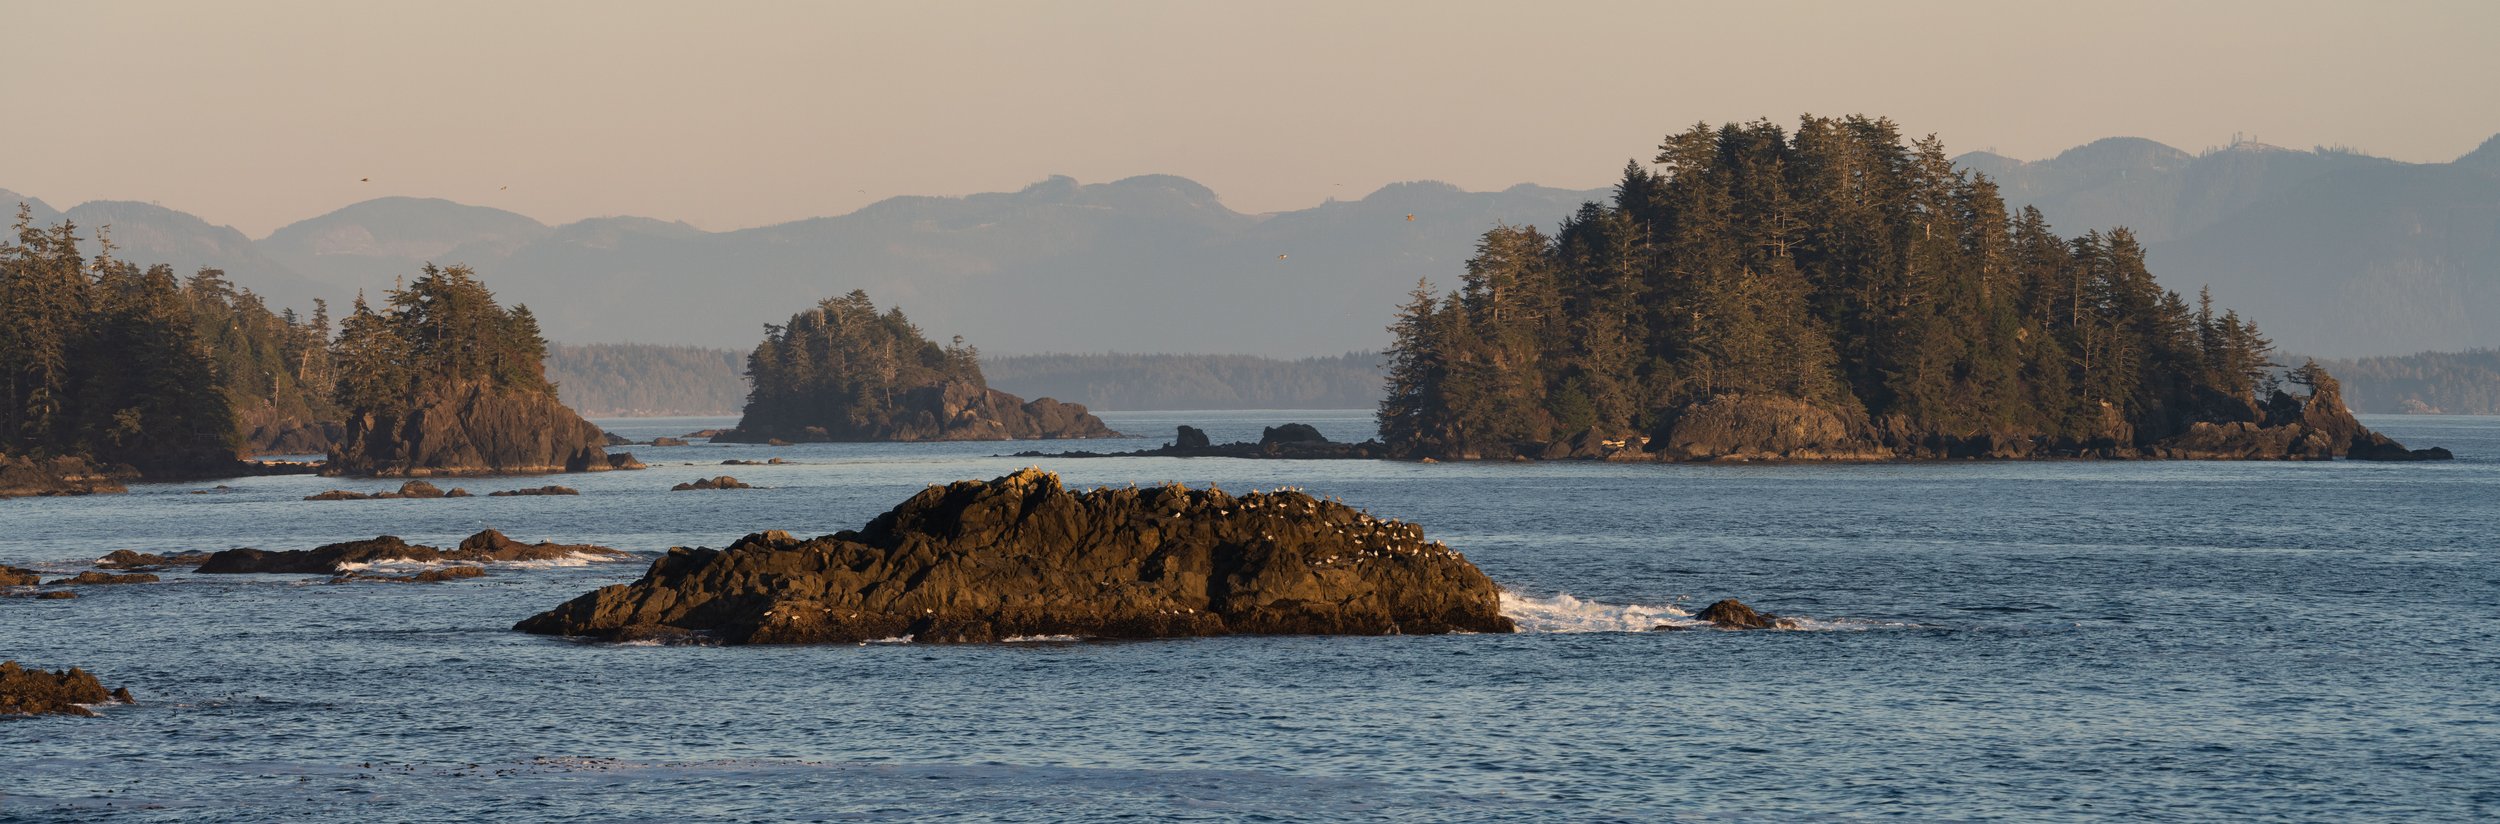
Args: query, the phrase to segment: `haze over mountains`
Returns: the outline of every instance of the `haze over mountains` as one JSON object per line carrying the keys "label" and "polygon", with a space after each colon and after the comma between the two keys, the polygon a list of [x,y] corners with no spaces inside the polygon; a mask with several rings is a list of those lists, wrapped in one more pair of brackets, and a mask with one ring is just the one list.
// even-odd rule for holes
{"label": "haze over mountains", "polygon": [[[640,217],[600,218],[552,227],[516,213],[440,200],[392,197],[367,201],[281,228],[259,241],[184,213],[143,203],[100,201],[63,212],[3,189],[0,199],[30,202],[40,223],[68,217],[88,232],[107,223],[124,259],[219,268],[278,304],[300,307],[326,296],[340,313],[359,288],[374,296],[427,261],[472,264],[505,301],[529,304],[553,341],[687,344],[745,349],[795,307],[859,287],[906,312],[936,339],[961,334],[991,353],[1119,351],[1232,353],[1302,357],[1380,348],[1393,308],[1419,277],[1454,286],[1480,234],[1500,221],[1551,228],[1581,203],[1607,193],[1521,185],[1497,192],[1467,192],[1439,183],[1407,183],[1301,210],[1260,215],[1231,211],[1209,189],[1181,177],[1151,175],[1092,185],[1057,176],[1013,193],[889,199],[853,213],[721,233]],[[2340,150],[2293,151],[2249,143],[2195,155],[2140,138],[2108,138],[2032,163],[1976,151],[1956,161],[1999,180],[2009,205],[2037,204],[2061,233],[2127,225],[2149,244],[2153,269],[2168,286],[2189,294],[2210,283],[2218,302],[2257,320],[2285,349],[2338,357],[2500,345],[2500,279],[2500,137],[2451,164],[2411,164]]]}

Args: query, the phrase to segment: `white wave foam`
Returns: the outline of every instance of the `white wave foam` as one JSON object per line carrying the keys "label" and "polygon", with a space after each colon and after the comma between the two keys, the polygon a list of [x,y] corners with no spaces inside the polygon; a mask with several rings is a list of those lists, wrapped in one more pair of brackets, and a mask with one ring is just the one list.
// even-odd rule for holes
{"label": "white wave foam", "polygon": [[1621,605],[1585,601],[1564,592],[1545,599],[1504,590],[1500,595],[1500,612],[1513,620],[1522,632],[1535,633],[1602,632],[1646,632],[1661,624],[1695,624],[1688,612],[1675,606]]}
{"label": "white wave foam", "polygon": [[337,566],[338,571],[344,573],[373,571],[412,572],[451,566],[489,566],[516,569],[547,569],[563,567],[577,567],[628,560],[631,556],[612,556],[588,553],[574,552],[556,558],[514,561],[421,561],[405,558],[386,559],[373,562],[345,562]]}
{"label": "white wave foam", "polygon": [[1083,640],[1081,636],[1059,634],[1061,635],[1035,635],[1011,636],[1003,639],[1003,643],[1059,643],[1074,642]]}
{"label": "white wave foam", "polygon": [[860,646],[875,645],[885,645],[912,644],[915,636],[907,634],[899,636],[879,639],[873,639],[861,642]]}

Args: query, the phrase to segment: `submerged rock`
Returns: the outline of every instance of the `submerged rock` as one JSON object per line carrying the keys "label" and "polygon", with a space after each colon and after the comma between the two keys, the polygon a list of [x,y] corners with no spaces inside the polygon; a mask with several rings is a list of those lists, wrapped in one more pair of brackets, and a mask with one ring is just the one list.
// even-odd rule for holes
{"label": "submerged rock", "polygon": [[97,714],[85,706],[113,703],[135,704],[127,689],[106,690],[95,676],[75,667],[63,672],[50,672],[26,668],[13,660],[0,663],[0,716],[55,714],[92,717]]}
{"label": "submerged rock", "polygon": [[622,558],[626,552],[593,545],[566,545],[547,542],[524,544],[490,528],[466,538],[452,551],[408,543],[394,535],[328,545],[311,550],[272,552],[249,548],[226,550],[210,556],[196,571],[206,574],[337,574],[350,571],[349,566],[391,562],[472,564],[502,562],[557,560],[584,555]]}
{"label": "submerged rock", "polygon": [[434,499],[471,497],[465,489],[455,488],[447,492],[429,482],[422,480],[405,481],[396,492],[363,493],[346,490],[333,490],[308,496],[303,500],[312,501],[406,499]]}
{"label": "submerged rock", "polygon": [[699,479],[693,482],[679,483],[672,487],[671,491],[750,489],[754,487],[730,476],[723,475],[712,478]]}
{"label": "submerged rock", "polygon": [[557,485],[494,491],[488,493],[489,497],[540,496],[576,496],[580,494],[578,490],[568,487]]}
{"label": "submerged rock", "polygon": [[40,593],[34,596],[37,600],[73,600],[79,597],[76,592],[67,590],[55,590]]}
{"label": "submerged rock", "polygon": [[653,439],[649,445],[656,447],[680,447],[689,445],[688,441],[679,438],[662,436]]}
{"label": "submerged rock", "polygon": [[40,583],[40,573],[34,570],[4,565],[0,565],[0,587],[33,586]]}
{"label": "submerged rock", "polygon": [[516,625],[525,632],[610,639],[695,632],[724,643],[852,643],[907,635],[924,642],[986,642],[1033,634],[1129,638],[1253,634],[1411,634],[1514,631],[1511,621],[1499,613],[1496,585],[1454,551],[1424,539],[1421,528],[1292,491],[1232,495],[1172,486],[1069,492],[1052,473],[1029,469],[996,479],[930,487],[856,531],[804,540],[777,531],[749,535],[723,550],[676,548],[634,583],[604,587]]}

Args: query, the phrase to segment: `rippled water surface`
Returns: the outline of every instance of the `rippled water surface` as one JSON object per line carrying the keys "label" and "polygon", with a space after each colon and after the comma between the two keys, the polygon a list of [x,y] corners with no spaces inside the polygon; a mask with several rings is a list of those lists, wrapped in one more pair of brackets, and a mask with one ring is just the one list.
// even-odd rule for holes
{"label": "rippled water surface", "polygon": [[[486,579],[434,586],[324,583],[298,576],[167,576],[162,584],[85,588],[77,601],[0,600],[0,657],[90,669],[143,701],[93,718],[0,721],[0,819],[170,821],[988,819],[1298,820],[2159,819],[2469,820],[2500,815],[2500,418],[2375,418],[2369,423],[2410,444],[2453,447],[2456,463],[1957,463],[1849,466],[1683,466],[1015,459],[997,453],[1098,443],[634,447],[653,470],[561,477],[582,496],[305,503],[310,492],[396,484],[301,477],[140,486],[129,495],[0,502],[0,561],[72,573],[108,550],[297,549],[384,533],[441,545],[490,525],[523,539],[599,543],[648,553],[776,528],[812,535],[855,526],[930,483],[995,476],[1038,462],[1079,486],[1211,481],[1233,491],[1290,484],[1427,526],[1512,591],[1506,606],[1531,631],[1516,635],[756,648],[589,645],[511,633],[511,623],[596,586],[634,579],[648,561],[492,570]],[[1227,441],[1286,420],[1308,420],[1340,439],[1368,435],[1363,412],[1107,414],[1148,447],[1190,422]],[[1809,632],[1632,632],[1727,596],[1811,620]],[[728,422],[680,418],[607,422],[639,440]],[[672,493],[668,485],[725,471],[763,489]],[[473,493],[549,482],[508,477],[459,481]],[[773,456],[794,465],[722,468],[720,460]]]}

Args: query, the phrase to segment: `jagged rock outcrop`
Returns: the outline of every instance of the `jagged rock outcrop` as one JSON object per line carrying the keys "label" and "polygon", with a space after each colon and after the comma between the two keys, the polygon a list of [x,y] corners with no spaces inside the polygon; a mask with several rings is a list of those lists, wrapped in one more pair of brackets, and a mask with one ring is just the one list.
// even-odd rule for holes
{"label": "jagged rock outcrop", "polygon": [[0,662],[0,716],[54,714],[93,717],[97,714],[85,706],[114,703],[136,704],[126,687],[107,691],[95,676],[75,667],[63,672],[51,672],[23,667],[16,660]]}
{"label": "jagged rock outcrop", "polygon": [[751,409],[738,428],[713,435],[710,440],[721,443],[935,441],[1114,438],[1121,436],[1080,404],[1063,403],[1047,397],[1028,402],[1015,395],[963,380],[909,389],[898,396],[888,410],[872,416],[831,420],[778,410],[771,419],[804,421],[796,424],[768,424]]}
{"label": "jagged rock outcrop", "polygon": [[473,380],[424,394],[405,412],[385,421],[368,414],[348,421],[345,439],[330,451],[326,473],[385,477],[603,471],[634,466],[630,454],[608,455],[606,433],[563,405],[553,392],[500,388]]}
{"label": "jagged rock outcrop", "polygon": [[196,570],[204,574],[338,574],[351,571],[350,566],[390,562],[474,564],[525,561],[559,560],[584,555],[622,558],[626,553],[610,548],[591,545],[565,545],[549,542],[523,544],[494,529],[487,529],[467,538],[451,551],[409,544],[394,535],[332,544],[309,550],[271,552],[252,548],[231,549],[212,554]]}
{"label": "jagged rock outcrop", "polygon": [[2224,423],[2197,422],[2185,432],[2158,442],[2145,449],[2147,457],[2183,459],[2244,459],[2323,460],[2345,456],[2357,460],[2441,460],[2454,458],[2446,448],[2410,449],[2364,426],[2353,416],[2340,395],[2340,383],[2320,370],[2308,376],[2312,393],[2304,399],[2279,390],[2273,393],[2261,410],[2261,420]]}
{"label": "jagged rock outcrop", "polygon": [[694,481],[676,484],[670,491],[749,489],[754,487],[731,476],[724,475],[711,478],[698,479]]}
{"label": "jagged rock outcrop", "polygon": [[1243,634],[1406,634],[1514,631],[1499,612],[1497,586],[1458,554],[1424,538],[1421,528],[1292,491],[1234,495],[1173,486],[1068,492],[1055,474],[1029,469],[996,479],[931,487],[857,530],[802,541],[779,531],[749,535],[724,550],[675,548],[635,583],[604,587],[516,625],[523,632],[612,639],[695,635],[723,643],[847,643],[908,635],[921,642],[985,642],[1032,634],[1132,638]]}
{"label": "jagged rock outcrop", "polygon": [[34,570],[4,565],[0,565],[0,587],[34,586],[40,583],[40,573]]}
{"label": "jagged rock outcrop", "polygon": [[1212,445],[1208,435],[1203,430],[1187,425],[1178,425],[1175,438],[1171,446],[1176,448],[1187,449],[1203,449]]}
{"label": "jagged rock outcrop", "polygon": [[43,458],[0,454],[0,498],[39,496],[59,496],[126,492],[124,482],[138,478],[136,470],[120,466],[98,466],[82,458],[71,457]]}

